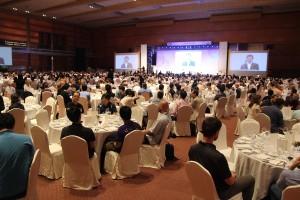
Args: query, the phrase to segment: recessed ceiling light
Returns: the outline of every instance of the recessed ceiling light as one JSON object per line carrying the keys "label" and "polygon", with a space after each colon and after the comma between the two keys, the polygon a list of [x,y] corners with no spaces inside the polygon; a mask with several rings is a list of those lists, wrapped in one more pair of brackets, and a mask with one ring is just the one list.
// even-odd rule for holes
{"label": "recessed ceiling light", "polygon": [[42,14],[43,18],[44,17],[48,16],[46,14]]}
{"label": "recessed ceiling light", "polygon": [[25,10],[25,13],[29,14],[31,12],[29,10]]}
{"label": "recessed ceiling light", "polygon": [[54,17],[53,15],[52,19],[56,19],[55,15]]}
{"label": "recessed ceiling light", "polygon": [[18,11],[18,9],[14,7],[15,8],[11,8],[15,11]]}

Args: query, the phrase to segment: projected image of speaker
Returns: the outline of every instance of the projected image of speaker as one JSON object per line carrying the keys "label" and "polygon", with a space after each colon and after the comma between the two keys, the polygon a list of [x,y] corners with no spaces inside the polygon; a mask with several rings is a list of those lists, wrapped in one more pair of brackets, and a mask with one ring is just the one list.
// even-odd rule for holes
{"label": "projected image of speaker", "polygon": [[76,48],[75,51],[75,57],[74,62],[75,70],[78,71],[82,71],[86,70],[86,49],[84,48]]}
{"label": "projected image of speaker", "polygon": [[0,47],[0,66],[8,66],[12,65],[12,48],[10,47]]}
{"label": "projected image of speaker", "polygon": [[116,53],[115,56],[115,70],[118,71],[135,71],[139,69],[140,67],[140,54],[139,52],[136,52],[132,53]]}

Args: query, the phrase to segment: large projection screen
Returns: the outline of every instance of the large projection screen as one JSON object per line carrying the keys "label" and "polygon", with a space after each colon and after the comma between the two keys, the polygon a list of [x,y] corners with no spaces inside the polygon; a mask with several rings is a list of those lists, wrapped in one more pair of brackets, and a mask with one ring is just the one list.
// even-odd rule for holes
{"label": "large projection screen", "polygon": [[10,47],[0,47],[0,66],[8,66],[12,65],[12,48]]}
{"label": "large projection screen", "polygon": [[264,75],[267,73],[268,55],[268,51],[233,51],[229,52],[229,63],[228,72],[229,74],[244,75]]}
{"label": "large projection screen", "polygon": [[194,73],[211,74],[217,74],[219,70],[219,49],[202,49],[198,50],[157,50],[157,60],[156,65],[154,69],[155,71],[164,73],[168,72],[177,73],[191,73],[196,74]]}
{"label": "large projection screen", "polygon": [[140,54],[139,52],[136,52],[132,53],[116,53],[115,56],[115,70],[118,71],[135,71],[139,69],[140,67]]}

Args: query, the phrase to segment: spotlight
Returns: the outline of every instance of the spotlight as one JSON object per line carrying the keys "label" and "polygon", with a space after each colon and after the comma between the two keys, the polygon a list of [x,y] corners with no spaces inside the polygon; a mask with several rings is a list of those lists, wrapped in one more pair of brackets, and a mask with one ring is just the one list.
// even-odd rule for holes
{"label": "spotlight", "polygon": [[44,17],[48,16],[46,14],[42,14],[43,18]]}
{"label": "spotlight", "polygon": [[15,8],[11,8],[13,9],[11,10],[18,11],[18,9],[14,7]]}
{"label": "spotlight", "polygon": [[25,10],[25,13],[29,14],[31,12],[29,10]]}

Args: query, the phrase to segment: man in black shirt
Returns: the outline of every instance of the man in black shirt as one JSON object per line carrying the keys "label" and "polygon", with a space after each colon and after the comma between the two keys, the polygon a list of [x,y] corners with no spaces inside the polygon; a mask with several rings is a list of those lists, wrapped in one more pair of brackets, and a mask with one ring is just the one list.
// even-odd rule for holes
{"label": "man in black shirt", "polygon": [[84,111],[83,107],[79,102],[80,95],[79,92],[74,92],[72,99],[72,102],[69,102],[67,106],[67,108],[74,107],[76,107],[82,112],[80,113],[84,113]]}
{"label": "man in black shirt", "polygon": [[5,108],[4,101],[2,95],[0,95],[0,112],[4,110]]}
{"label": "man in black shirt", "polygon": [[271,106],[266,106],[262,107],[262,113],[263,113],[270,117],[271,123],[271,133],[282,133],[284,125],[283,115],[281,111],[282,107],[283,107],[284,101],[281,97],[277,96],[279,97],[275,97],[273,101]]}
{"label": "man in black shirt", "polygon": [[74,135],[80,137],[86,141],[88,146],[89,159],[90,158],[92,158],[94,154],[95,150],[95,136],[92,130],[92,129],[84,127],[83,126],[81,123],[81,111],[76,107],[69,107],[71,108],[67,108],[67,115],[70,121],[72,121],[72,125],[71,125],[67,127],[63,128],[61,135],[61,139],[62,139],[67,136]]}
{"label": "man in black shirt", "polygon": [[202,126],[203,140],[196,144],[191,147],[189,151],[189,160],[195,161],[199,163],[209,171],[214,181],[216,189],[221,200],[222,199],[228,199],[241,192],[242,192],[244,200],[251,200],[253,195],[255,179],[251,176],[245,176],[237,178],[235,173],[231,172],[230,170],[225,156],[216,150],[216,146],[212,143],[218,139],[218,135],[222,125],[221,121],[218,118],[210,117],[205,119]]}

